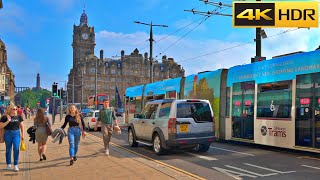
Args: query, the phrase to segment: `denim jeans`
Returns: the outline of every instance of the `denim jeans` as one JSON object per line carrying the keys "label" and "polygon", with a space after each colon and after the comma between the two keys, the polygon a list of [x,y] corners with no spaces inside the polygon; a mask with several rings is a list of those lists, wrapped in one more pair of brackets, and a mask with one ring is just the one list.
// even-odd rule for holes
{"label": "denim jeans", "polygon": [[5,130],[4,138],[6,146],[6,162],[7,164],[11,164],[11,160],[12,154],[11,155],[12,150],[12,146],[13,144],[14,160],[14,165],[18,165],[19,153],[21,137],[20,134],[20,130]]}
{"label": "denim jeans", "polygon": [[80,140],[81,132],[80,127],[69,127],[68,132],[69,149],[69,153],[70,157],[74,157],[77,153]]}

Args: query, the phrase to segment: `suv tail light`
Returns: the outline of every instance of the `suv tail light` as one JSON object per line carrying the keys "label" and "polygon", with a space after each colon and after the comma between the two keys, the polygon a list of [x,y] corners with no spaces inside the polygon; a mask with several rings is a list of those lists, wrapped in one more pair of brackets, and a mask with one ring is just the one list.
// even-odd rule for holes
{"label": "suv tail light", "polygon": [[93,118],[92,117],[91,122],[95,122],[95,118]]}
{"label": "suv tail light", "polygon": [[170,118],[168,122],[168,133],[176,133],[177,132],[176,125],[176,118]]}

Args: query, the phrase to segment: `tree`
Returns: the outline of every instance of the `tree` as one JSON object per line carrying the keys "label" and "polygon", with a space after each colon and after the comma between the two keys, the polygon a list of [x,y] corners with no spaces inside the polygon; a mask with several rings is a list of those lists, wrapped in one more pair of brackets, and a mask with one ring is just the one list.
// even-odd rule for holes
{"label": "tree", "polygon": [[22,104],[20,104],[24,107],[29,106],[31,108],[36,108],[37,106],[37,102],[41,101],[40,102],[40,107],[43,107],[44,109],[45,105],[46,99],[51,97],[51,92],[45,89],[40,89],[42,90],[37,91],[34,89],[32,90],[26,90],[21,92]]}

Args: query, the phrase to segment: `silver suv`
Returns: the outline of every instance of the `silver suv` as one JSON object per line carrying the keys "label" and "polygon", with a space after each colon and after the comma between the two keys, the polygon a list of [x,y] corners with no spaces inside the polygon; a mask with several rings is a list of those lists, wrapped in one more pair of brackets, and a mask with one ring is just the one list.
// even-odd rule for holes
{"label": "silver suv", "polygon": [[211,142],[215,140],[213,128],[213,112],[208,100],[200,100],[196,99],[182,100],[164,99],[166,100],[157,100],[147,103],[141,114],[135,114],[134,118],[128,128],[128,139],[129,145],[133,147],[138,146],[138,143],[153,146],[153,149],[156,154],[163,154],[164,152],[173,148],[194,148],[200,152],[206,152],[210,147]]}

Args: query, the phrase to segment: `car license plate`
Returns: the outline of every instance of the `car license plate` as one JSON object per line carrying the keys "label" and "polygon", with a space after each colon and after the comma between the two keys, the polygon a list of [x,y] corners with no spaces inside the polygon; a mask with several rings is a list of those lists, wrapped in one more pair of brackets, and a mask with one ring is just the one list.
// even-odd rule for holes
{"label": "car license plate", "polygon": [[184,124],[180,125],[180,132],[188,132],[188,125],[187,124]]}

